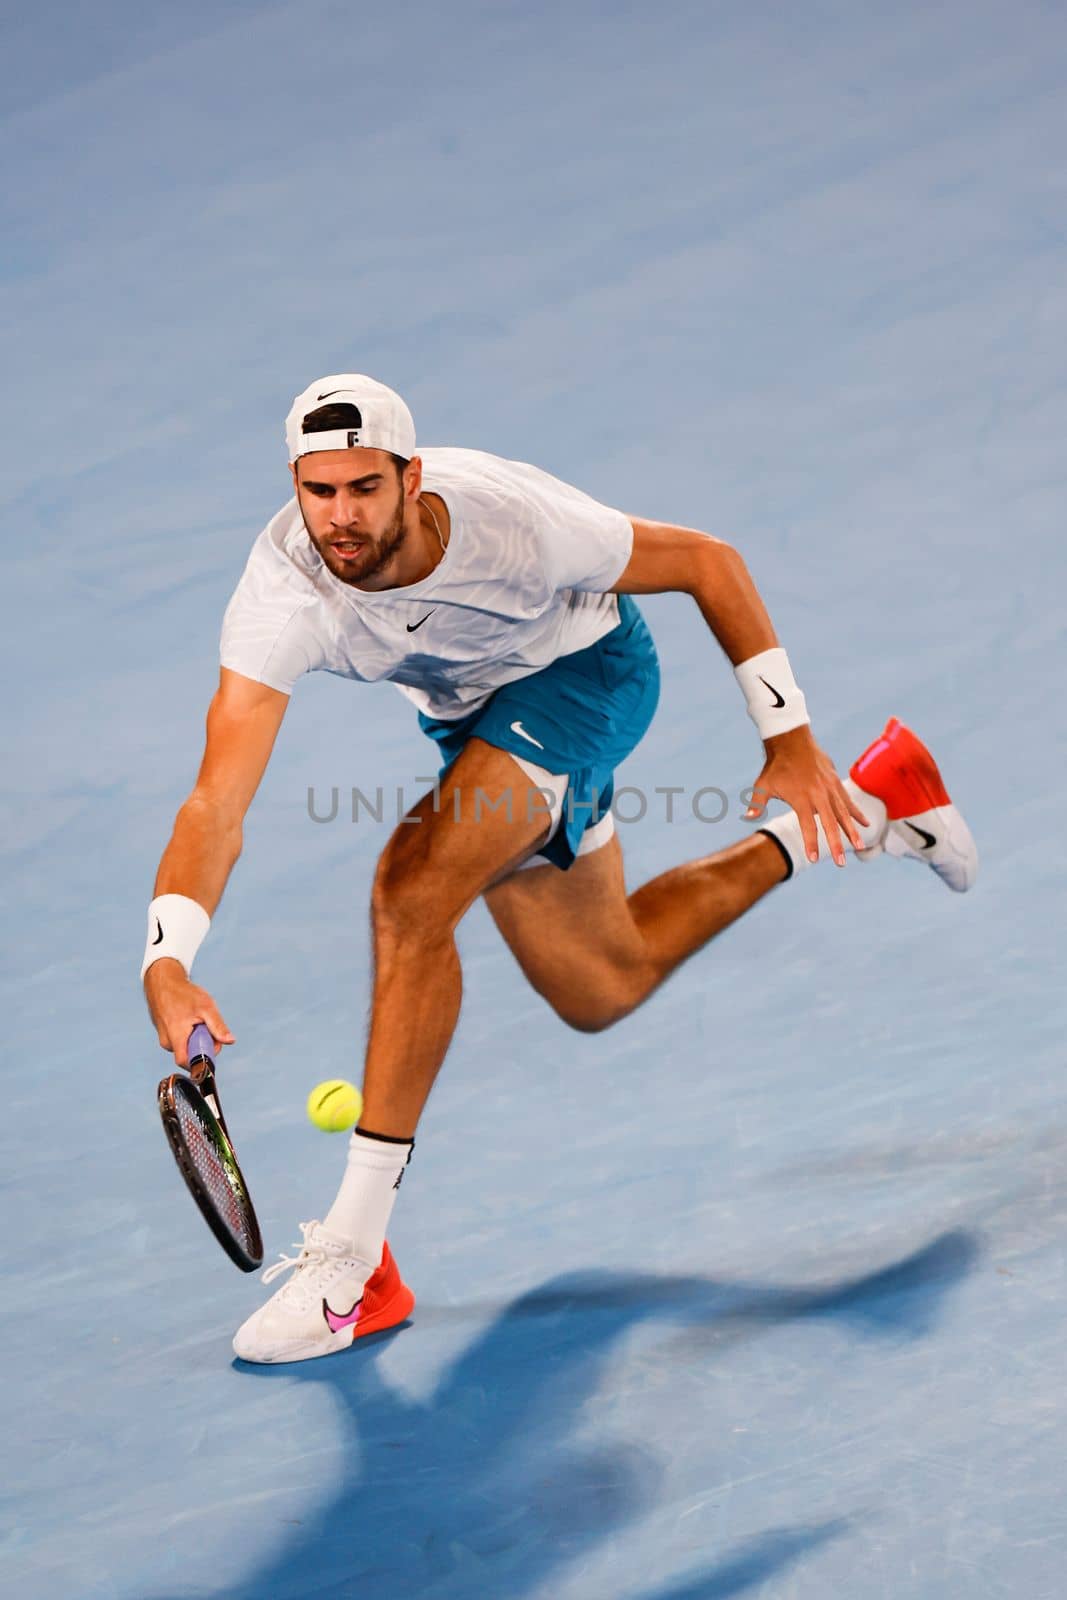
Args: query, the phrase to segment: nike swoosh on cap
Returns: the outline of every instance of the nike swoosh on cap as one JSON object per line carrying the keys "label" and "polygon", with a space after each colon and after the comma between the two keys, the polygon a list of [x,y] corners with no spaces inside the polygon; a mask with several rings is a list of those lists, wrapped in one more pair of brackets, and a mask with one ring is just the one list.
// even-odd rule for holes
{"label": "nike swoosh on cap", "polygon": [[322,1303],[323,1314],[331,1332],[335,1333],[346,1327],[353,1326],[357,1323],[360,1317],[363,1301],[362,1296],[348,1314],[340,1315],[332,1311],[325,1298]]}
{"label": "nike swoosh on cap", "polygon": [[321,401],[333,395],[345,392],[345,390],[340,389],[335,391],[329,391],[323,394],[317,395],[317,400]]}
{"label": "nike swoosh on cap", "polygon": [[785,703],[784,698],[776,688],[768,683],[767,680],[760,675],[760,680],[775,697],[774,704],[774,709],[784,707]]}

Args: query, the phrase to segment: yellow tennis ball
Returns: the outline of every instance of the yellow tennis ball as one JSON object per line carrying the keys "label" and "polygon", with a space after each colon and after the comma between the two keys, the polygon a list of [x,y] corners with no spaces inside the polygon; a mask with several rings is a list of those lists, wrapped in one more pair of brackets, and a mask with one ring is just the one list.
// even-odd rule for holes
{"label": "yellow tennis ball", "polygon": [[351,1128],[358,1120],[362,1110],[362,1094],[356,1086],[346,1080],[334,1079],[319,1083],[310,1093],[307,1100],[307,1114],[311,1122],[321,1130],[331,1132],[344,1131]]}

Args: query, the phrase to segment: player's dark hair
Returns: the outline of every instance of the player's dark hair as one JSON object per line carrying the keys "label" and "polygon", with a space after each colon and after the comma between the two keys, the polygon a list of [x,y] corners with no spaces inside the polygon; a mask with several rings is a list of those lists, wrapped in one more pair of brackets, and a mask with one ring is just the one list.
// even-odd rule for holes
{"label": "player's dark hair", "polygon": [[[356,405],[349,403],[336,403],[318,407],[303,418],[301,426],[304,433],[315,433],[359,428],[363,425],[361,413]],[[408,459],[394,453],[388,452],[400,478],[408,464]]]}

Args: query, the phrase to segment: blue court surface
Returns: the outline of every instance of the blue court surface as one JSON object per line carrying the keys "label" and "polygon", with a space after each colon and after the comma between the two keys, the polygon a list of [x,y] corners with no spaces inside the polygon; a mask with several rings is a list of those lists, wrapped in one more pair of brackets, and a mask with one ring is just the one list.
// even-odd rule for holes
{"label": "blue court surface", "polygon": [[[1067,278],[1063,11],[1047,4],[583,4],[402,4],[366,17],[330,0],[72,8],[47,0],[5,23],[4,442],[4,1195],[2,1591],[21,1600],[721,1600],[725,1597],[1061,1600],[1067,1589],[1063,822]],[[708,529],[742,548],[789,650],[822,742],[842,767],[897,713],[930,742],[983,854],[977,889],[960,898],[913,862],[822,867],[772,894],[628,1020],[599,1036],[571,1033],[524,984],[481,905],[460,927],[466,1003],[392,1222],[391,1243],[419,1301],[410,1326],[325,1361],[258,1370],[234,1362],[229,1339],[265,1291],[218,1252],[179,1181],[158,1125],[153,1091],[165,1065],[138,991],[145,908],[171,821],[195,776],[222,611],[256,532],[287,496],[282,424],[292,396],[319,372],[368,370],[407,395],[423,439],[533,460],[624,510]],[[359,1075],[367,1004],[369,879],[389,825],[345,820],[351,786],[414,799],[433,753],[396,691],[317,677],[299,685],[198,970],[239,1037],[222,1061],[227,1111],[274,1258],[332,1198],[346,1142],[311,1129],[302,1102],[317,1079]],[[724,659],[690,601],[666,595],[643,603],[665,667],[658,718],[619,778],[650,797],[646,817],[620,826],[631,885],[743,834],[739,792],[759,771],[760,748]],[[722,822],[698,822],[684,798],[705,785],[727,794]],[[316,824],[307,809],[337,786],[339,818]]]}

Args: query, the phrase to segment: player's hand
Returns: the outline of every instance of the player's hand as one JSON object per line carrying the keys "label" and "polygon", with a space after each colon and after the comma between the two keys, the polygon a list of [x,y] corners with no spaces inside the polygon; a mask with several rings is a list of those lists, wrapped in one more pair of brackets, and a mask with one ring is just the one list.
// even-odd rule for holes
{"label": "player's hand", "polygon": [[830,759],[815,742],[808,724],[766,740],[767,760],[752,790],[752,802],[745,814],[747,819],[761,816],[770,798],[779,797],[796,812],[800,826],[805,850],[812,861],[818,858],[817,816],[821,822],[832,857],[838,866],[845,866],[842,833],[856,849],[863,849],[863,842],[855,826],[856,822],[867,824],[869,820],[855,804],[844,788]]}
{"label": "player's hand", "polygon": [[165,958],[153,963],[145,974],[144,985],[147,1004],[162,1048],[173,1053],[176,1064],[180,1067],[188,1066],[187,1049],[189,1036],[196,1023],[203,1022],[212,1034],[216,1049],[235,1042],[235,1038],[222,1017],[210,994],[190,981],[180,963],[170,958]]}

